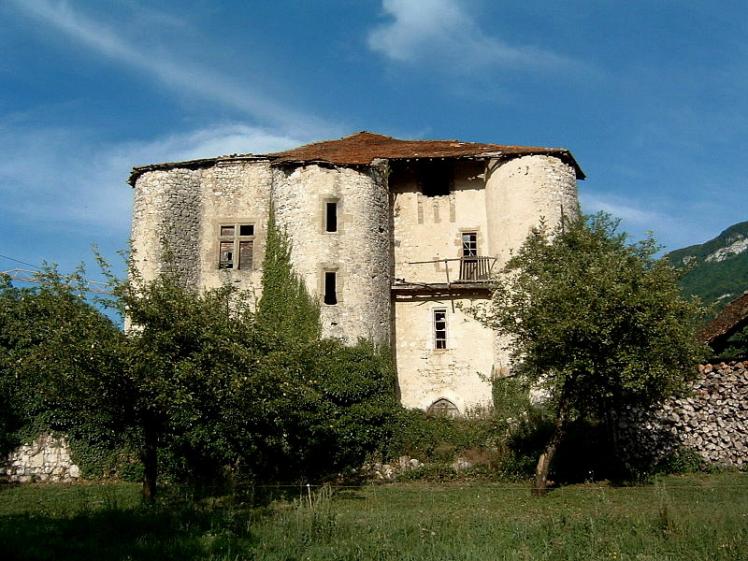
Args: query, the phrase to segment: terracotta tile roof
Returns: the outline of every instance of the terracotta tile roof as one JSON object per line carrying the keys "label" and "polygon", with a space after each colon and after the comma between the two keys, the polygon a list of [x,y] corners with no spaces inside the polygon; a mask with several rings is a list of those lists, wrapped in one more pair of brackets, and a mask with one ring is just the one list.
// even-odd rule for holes
{"label": "terracotta tile roof", "polygon": [[481,158],[538,154],[557,156],[574,167],[578,178],[583,179],[585,175],[569,151],[561,148],[503,145],[467,142],[456,140],[403,140],[366,131],[364,131],[336,140],[317,142],[286,151],[269,154],[274,160],[274,164],[313,162],[324,162],[336,165],[369,165],[376,158],[395,160],[400,159],[439,158]]}
{"label": "terracotta tile roof", "polygon": [[179,168],[195,169],[209,166],[221,161],[250,160],[271,160],[274,165],[311,163],[315,162],[336,165],[369,165],[377,158],[393,160],[429,158],[490,158],[513,157],[528,155],[548,155],[557,157],[574,168],[578,179],[584,179],[585,175],[569,150],[561,148],[504,145],[464,142],[457,140],[403,140],[366,131],[363,131],[340,139],[317,142],[301,146],[290,150],[263,155],[237,154],[179,162],[170,162],[134,167],[128,181],[133,186],[140,175],[149,171]]}
{"label": "terracotta tile roof", "polygon": [[704,328],[701,333],[701,339],[712,347],[719,346],[731,336],[748,324],[748,292],[745,292],[743,295],[733,300],[721,311],[719,315]]}

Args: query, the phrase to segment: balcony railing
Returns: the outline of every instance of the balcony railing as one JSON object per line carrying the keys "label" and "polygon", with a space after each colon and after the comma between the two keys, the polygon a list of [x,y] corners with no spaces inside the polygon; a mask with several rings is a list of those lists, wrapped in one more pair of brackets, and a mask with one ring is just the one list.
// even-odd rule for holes
{"label": "balcony railing", "polygon": [[[490,281],[493,267],[497,258],[482,256],[470,256],[459,258],[412,262],[408,262],[409,265],[425,264],[444,263],[444,267],[445,271],[447,284],[466,283],[484,283]],[[459,262],[459,272],[457,278],[450,278],[450,263]]]}
{"label": "balcony railing", "polygon": [[459,259],[460,263],[459,278],[458,282],[480,282],[490,280],[492,266],[495,259],[488,257],[475,257],[464,257]]}

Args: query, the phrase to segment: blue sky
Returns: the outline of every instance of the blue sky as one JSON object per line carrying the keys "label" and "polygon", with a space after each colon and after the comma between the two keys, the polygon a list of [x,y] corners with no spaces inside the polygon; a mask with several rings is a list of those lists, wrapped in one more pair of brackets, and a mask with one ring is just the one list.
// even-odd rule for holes
{"label": "blue sky", "polygon": [[[606,210],[622,218],[624,229],[639,237],[649,230],[670,249],[708,240],[730,224],[748,219],[748,157],[748,7],[743,1],[701,2],[686,0],[617,1],[357,0],[245,2],[182,0],[173,2],[117,1],[0,0],[0,225],[0,254],[35,264],[47,259],[69,270],[81,261],[91,262],[91,245],[96,243],[111,260],[128,243],[131,191],[125,180],[132,165],[241,152],[266,152],[366,129],[403,138],[431,138],[565,147],[571,149],[590,179],[579,183],[584,211]],[[0,257],[0,270],[21,265]]]}

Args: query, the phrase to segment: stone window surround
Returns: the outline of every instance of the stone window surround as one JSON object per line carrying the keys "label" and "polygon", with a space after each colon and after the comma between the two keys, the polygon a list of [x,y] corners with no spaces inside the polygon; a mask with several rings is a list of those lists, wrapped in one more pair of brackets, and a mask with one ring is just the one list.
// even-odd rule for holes
{"label": "stone window surround", "polygon": [[462,238],[463,234],[475,233],[476,237],[476,248],[477,256],[486,255],[486,252],[482,251],[482,248],[484,237],[479,226],[467,226],[458,228],[455,246],[456,244],[458,252],[458,257],[463,258],[463,245]]}
{"label": "stone window surround", "polygon": [[[344,279],[339,266],[336,264],[322,264],[319,269],[318,278],[318,293],[321,306],[328,308],[333,308],[344,303],[343,294]],[[330,272],[336,273],[336,304],[327,304],[324,302],[325,288],[325,274]]]}
{"label": "stone window surround", "polygon": [[[320,230],[323,234],[333,236],[342,233],[344,228],[344,224],[343,205],[340,197],[335,195],[328,195],[320,197]],[[336,231],[327,231],[327,203],[336,203],[337,225]]]}
{"label": "stone window surround", "polygon": [[[251,272],[257,268],[255,262],[256,248],[255,243],[257,234],[256,229],[256,221],[252,219],[234,218],[220,218],[216,221],[215,232],[215,248],[216,252],[212,261],[220,271],[241,272]],[[230,268],[220,268],[221,248],[222,242],[233,242],[234,267]],[[252,253],[252,265],[248,268],[243,266],[240,260],[240,242],[249,241],[253,242]],[[240,235],[240,228],[243,226],[253,226],[253,235]],[[233,227],[235,232],[230,236],[221,236],[221,229],[228,226]]]}

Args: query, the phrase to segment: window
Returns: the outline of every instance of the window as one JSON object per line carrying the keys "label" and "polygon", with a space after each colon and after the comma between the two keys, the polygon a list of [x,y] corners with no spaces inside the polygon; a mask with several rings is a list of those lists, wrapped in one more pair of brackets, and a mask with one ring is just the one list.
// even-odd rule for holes
{"label": "window", "polygon": [[447,329],[446,318],[447,310],[442,308],[442,309],[433,309],[433,322],[434,344],[434,349],[447,349]]}
{"label": "window", "polygon": [[333,305],[337,304],[337,296],[336,292],[337,288],[337,274],[333,271],[324,271],[324,297],[323,302],[327,305]]}
{"label": "window", "polygon": [[453,176],[452,164],[448,161],[430,160],[422,164],[419,171],[420,180],[422,187],[422,191],[423,195],[430,197],[449,195],[452,186]]}
{"label": "window", "polygon": [[234,241],[220,241],[220,247],[219,268],[224,269],[230,269],[234,267],[234,262],[233,258],[234,252]]}
{"label": "window", "polygon": [[462,257],[477,257],[477,232],[462,232]]}
{"label": "window", "polygon": [[337,202],[327,202],[325,210],[325,232],[337,232],[338,228],[337,219]]}
{"label": "window", "polygon": [[253,265],[254,224],[224,224],[219,226],[219,261],[218,265],[219,269],[230,269],[251,270]]}

